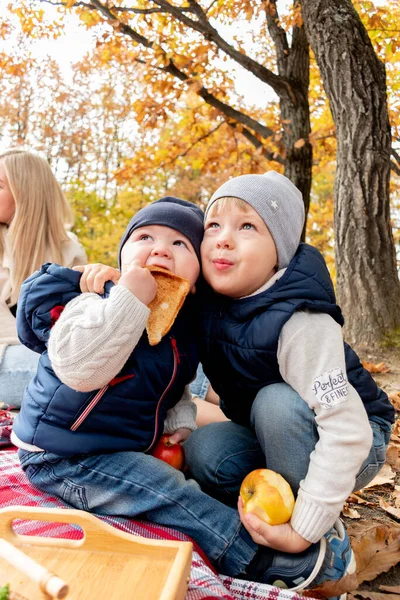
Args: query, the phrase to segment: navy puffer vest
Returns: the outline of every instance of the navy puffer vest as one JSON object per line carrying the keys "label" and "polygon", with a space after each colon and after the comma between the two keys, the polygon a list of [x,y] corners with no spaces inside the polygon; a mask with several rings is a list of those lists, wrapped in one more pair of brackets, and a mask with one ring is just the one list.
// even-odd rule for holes
{"label": "navy puffer vest", "polygon": [[[216,392],[221,397],[221,407],[228,417],[238,423],[245,425],[249,423],[251,406],[258,391],[265,386],[282,381],[277,360],[278,341],[282,328],[295,311],[305,309],[329,314],[338,324],[343,325],[343,319],[340,308],[336,304],[332,283],[323,257],[314,247],[301,243],[295,256],[280,279],[267,290],[257,295],[241,299],[232,299],[215,293],[207,286],[201,287],[198,299],[198,308],[200,316],[200,339],[199,354],[204,370]],[[361,397],[369,417],[392,422],[394,418],[394,410],[386,395],[377,385],[369,373],[361,364],[355,352],[345,343],[345,353],[348,378]]]}
{"label": "navy puffer vest", "polygon": [[[80,273],[54,264],[46,264],[23,284],[18,304],[17,319],[18,331],[22,344],[41,354],[37,374],[31,381],[26,389],[20,412],[14,423],[14,431],[20,440],[62,456],[69,456],[79,453],[98,453],[122,451],[148,451],[162,434],[167,411],[181,399],[185,387],[195,375],[198,361],[196,343],[189,315],[191,298],[187,299],[172,328],[157,346],[150,347],[145,332],[118,376],[101,389],[91,392],[78,392],[63,384],[54,373],[47,352],[47,343],[54,318],[57,310],[79,294]],[[107,297],[113,284],[107,282],[105,296]]]}

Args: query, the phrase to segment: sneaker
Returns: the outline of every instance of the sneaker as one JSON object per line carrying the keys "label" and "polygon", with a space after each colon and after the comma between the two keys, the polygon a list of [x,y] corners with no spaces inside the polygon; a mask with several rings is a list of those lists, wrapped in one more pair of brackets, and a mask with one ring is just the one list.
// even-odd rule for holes
{"label": "sneaker", "polygon": [[[312,583],[312,589],[319,588],[332,600],[345,600],[346,596],[346,592],[357,587],[356,564],[355,557],[351,547],[350,541],[342,521],[338,518],[332,528],[325,534],[326,546],[325,556],[319,572]],[[338,595],[332,596],[329,592],[329,588],[334,588]],[[342,585],[337,584],[340,580]],[[344,589],[342,593],[340,588]]]}
{"label": "sneaker", "polygon": [[318,543],[313,544],[303,552],[294,554],[275,551],[266,547],[260,547],[242,577],[297,592],[307,589],[314,589],[318,587],[322,594],[329,597],[333,600],[344,600],[346,595],[340,591],[340,595],[334,596],[329,594],[329,588],[335,588],[335,594],[338,587],[337,582],[346,576],[355,576],[355,561],[348,536],[342,522],[338,519],[333,526]]}

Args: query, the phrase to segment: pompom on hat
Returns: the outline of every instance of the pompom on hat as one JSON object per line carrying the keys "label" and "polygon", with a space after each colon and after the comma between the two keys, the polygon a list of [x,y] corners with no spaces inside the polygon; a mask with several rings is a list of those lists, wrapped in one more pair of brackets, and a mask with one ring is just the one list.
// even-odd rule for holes
{"label": "pompom on hat", "polygon": [[299,189],[286,177],[274,171],[269,171],[264,174],[251,174],[239,176],[227,181],[214,193],[209,202],[205,214],[206,219],[211,207],[216,200],[225,197],[231,197],[238,198],[248,203],[260,216],[268,228],[274,240],[278,257],[278,270],[287,267],[296,252],[300,242],[305,219],[305,213],[302,195]]}

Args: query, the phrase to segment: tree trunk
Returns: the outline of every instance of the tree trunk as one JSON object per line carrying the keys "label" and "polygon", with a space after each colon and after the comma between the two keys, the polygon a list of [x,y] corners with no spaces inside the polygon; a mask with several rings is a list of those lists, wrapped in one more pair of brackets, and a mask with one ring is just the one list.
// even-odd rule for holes
{"label": "tree trunk", "polygon": [[[264,0],[264,6],[270,35],[275,45],[278,73],[287,86],[279,92],[280,104],[280,114],[283,133],[283,145],[285,149],[285,174],[298,188],[302,192],[306,217],[309,209],[312,175],[312,161],[313,157],[312,146],[309,140],[310,128],[310,113],[308,96],[309,80],[309,46],[306,34],[303,26],[298,24],[293,25],[291,44],[289,47],[287,34],[280,24],[276,0]],[[293,0],[294,7],[298,4],[298,0]],[[305,224],[302,239],[305,237]]]}
{"label": "tree trunk", "polygon": [[400,324],[400,288],[390,216],[389,191],[391,136],[387,107],[385,68],[376,55],[365,29],[350,0],[301,0],[306,32],[320,70],[335,124],[337,141],[337,166],[335,180],[335,230],[337,277],[337,296],[346,320],[345,335],[350,342],[366,346],[378,343],[382,336]]}
{"label": "tree trunk", "polygon": [[[308,97],[309,77],[309,47],[302,27],[292,45],[290,58],[286,70],[286,76],[290,84],[295,100],[291,98],[280,98],[281,119],[284,127],[283,141],[286,149],[285,174],[298,188],[302,193],[307,218],[309,208],[312,177],[312,165],[313,155],[312,146],[309,140],[310,128],[310,113]],[[305,223],[302,237],[304,241],[305,235],[306,223]]]}

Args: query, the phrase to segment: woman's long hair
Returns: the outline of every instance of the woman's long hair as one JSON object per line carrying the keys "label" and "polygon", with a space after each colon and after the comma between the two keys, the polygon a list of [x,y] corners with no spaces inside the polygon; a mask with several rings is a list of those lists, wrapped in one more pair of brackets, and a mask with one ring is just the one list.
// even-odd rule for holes
{"label": "woman's long hair", "polygon": [[[62,243],[69,240],[65,229],[71,227],[73,223],[72,211],[47,161],[41,157],[24,150],[12,149],[0,154],[0,160],[4,167],[10,189],[15,200],[15,212],[7,231],[7,226],[1,224],[0,239],[0,264],[6,251],[11,265],[10,272],[12,291],[11,305],[17,299],[22,282],[45,262],[50,260],[62,264]],[[6,248],[4,242],[7,238]]]}

